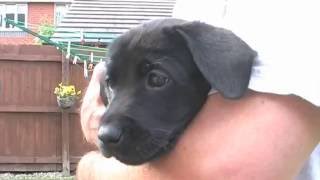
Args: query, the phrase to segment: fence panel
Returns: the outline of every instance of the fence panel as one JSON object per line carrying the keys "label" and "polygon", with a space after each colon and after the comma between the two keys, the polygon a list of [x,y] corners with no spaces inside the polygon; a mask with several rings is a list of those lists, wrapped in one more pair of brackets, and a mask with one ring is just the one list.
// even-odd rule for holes
{"label": "fence panel", "polygon": [[[62,79],[62,56],[54,47],[46,46],[12,46],[0,45],[0,150],[0,171],[59,171],[63,169],[62,163],[70,163],[72,171],[76,164],[84,153],[94,149],[95,148],[86,143],[81,131],[79,119],[79,103],[73,108],[63,111],[57,106],[55,95],[53,93],[54,89]],[[81,66],[70,64],[70,83],[73,84],[83,92],[89,81],[84,79]],[[62,114],[65,114],[65,118],[69,123],[62,122]],[[64,123],[69,127],[62,127]],[[67,141],[67,145],[63,144]]]}

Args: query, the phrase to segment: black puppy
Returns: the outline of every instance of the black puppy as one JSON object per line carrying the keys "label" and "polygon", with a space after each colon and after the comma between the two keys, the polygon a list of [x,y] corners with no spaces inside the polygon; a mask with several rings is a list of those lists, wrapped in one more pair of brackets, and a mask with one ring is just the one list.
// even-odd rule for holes
{"label": "black puppy", "polygon": [[178,137],[204,104],[210,89],[215,89],[226,98],[239,98],[244,94],[248,86],[253,60],[256,54],[248,45],[230,31],[198,22],[188,22],[176,19],[163,19],[149,22],[131,30],[115,40],[109,51],[111,60],[107,65],[107,74],[105,80],[102,84],[102,95],[105,100],[108,96],[109,102],[108,108],[101,122],[98,134],[100,142],[100,149],[105,157],[113,156],[122,162],[133,165],[140,164],[158,157],[169,150],[175,143]]}

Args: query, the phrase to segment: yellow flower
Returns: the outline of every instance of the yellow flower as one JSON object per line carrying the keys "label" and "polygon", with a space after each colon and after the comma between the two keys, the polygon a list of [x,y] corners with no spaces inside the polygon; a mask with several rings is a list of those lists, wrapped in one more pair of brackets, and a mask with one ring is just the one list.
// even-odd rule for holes
{"label": "yellow flower", "polygon": [[75,96],[79,96],[81,93],[81,91],[76,91],[75,86],[73,85],[62,85],[62,83],[60,83],[59,82],[58,87],[55,88],[54,93],[56,95],[59,97]]}

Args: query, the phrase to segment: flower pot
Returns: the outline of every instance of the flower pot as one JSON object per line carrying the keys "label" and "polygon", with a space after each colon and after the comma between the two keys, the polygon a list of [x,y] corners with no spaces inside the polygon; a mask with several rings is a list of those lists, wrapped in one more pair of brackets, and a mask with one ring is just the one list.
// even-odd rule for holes
{"label": "flower pot", "polygon": [[68,96],[66,97],[57,97],[57,102],[59,107],[63,109],[66,109],[72,107],[75,103],[77,98],[75,97],[77,96]]}

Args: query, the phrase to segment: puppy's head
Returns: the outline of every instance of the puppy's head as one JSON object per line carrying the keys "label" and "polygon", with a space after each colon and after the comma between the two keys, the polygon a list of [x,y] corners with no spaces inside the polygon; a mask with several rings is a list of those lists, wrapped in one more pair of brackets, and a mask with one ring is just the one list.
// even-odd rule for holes
{"label": "puppy's head", "polygon": [[200,109],[204,102],[210,89],[214,88],[227,98],[237,98],[242,96],[247,88],[251,70],[252,60],[256,54],[245,43],[229,31],[197,22],[187,22],[176,19],[165,19],[152,21],[129,31],[117,39],[110,48],[110,56],[111,60],[107,65],[106,79],[102,83],[102,97],[109,100],[108,108],[101,122],[98,135],[100,140],[100,149],[106,157],[114,156],[121,161],[128,164],[140,164],[153,159],[168,151],[174,144],[178,136]]}

